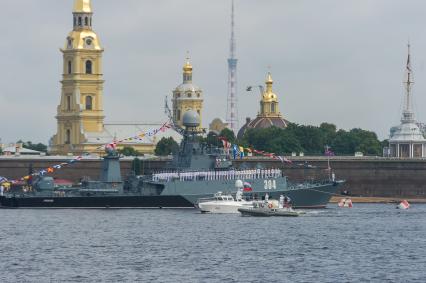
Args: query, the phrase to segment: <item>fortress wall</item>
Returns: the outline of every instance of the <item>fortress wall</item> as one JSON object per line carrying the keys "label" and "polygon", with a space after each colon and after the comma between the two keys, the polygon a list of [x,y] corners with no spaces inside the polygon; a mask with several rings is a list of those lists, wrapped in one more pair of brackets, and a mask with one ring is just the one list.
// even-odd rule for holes
{"label": "fortress wall", "polygon": [[[365,157],[359,158],[331,157],[330,162],[337,179],[343,179],[348,180],[341,190],[348,190],[351,194],[365,196],[426,198],[426,159],[401,159],[373,158]],[[271,167],[282,168],[290,181],[299,182],[304,180],[323,179],[328,177],[326,157],[292,157],[293,165],[284,164],[277,160],[261,157],[252,157],[252,158],[234,161],[234,166],[238,168]],[[0,158],[0,175],[12,179],[20,178],[28,174],[28,169],[31,163],[35,171],[66,161],[60,159],[47,157],[30,159],[19,157]],[[99,178],[102,159],[90,159],[80,161],[56,171],[52,176],[56,178],[62,178],[71,180],[77,183],[82,176],[88,176],[93,179]],[[165,167],[166,159],[141,162],[141,172],[148,173]],[[126,176],[131,171],[131,159],[123,159],[121,163],[122,176]]]}
{"label": "fortress wall", "polygon": [[[347,190],[354,195],[389,197],[413,197],[426,198],[426,159],[407,159],[371,158],[367,157],[359,158],[332,157],[329,164],[336,175],[336,179],[343,179],[347,181],[341,190]],[[247,166],[251,167],[260,164],[277,167],[282,167],[290,180],[302,181],[307,179],[328,178],[327,163],[327,157],[298,157],[293,159],[293,165],[284,165],[279,161],[254,158],[247,160],[240,160],[235,162],[237,166]],[[311,168],[304,166],[305,161],[310,165],[317,168]]]}
{"label": "fortress wall", "polygon": [[[40,171],[42,169],[68,161],[70,159],[62,159],[45,157],[43,158],[9,157],[11,158],[0,158],[0,175],[9,179],[19,179],[28,174],[31,164],[34,172]],[[89,177],[94,180],[98,179],[100,176],[100,171],[102,167],[102,159],[85,159],[66,166],[48,175],[57,178],[70,180],[76,183],[84,176]],[[151,171],[160,170],[165,166],[166,161],[162,160],[153,161],[145,161],[141,163],[141,172],[150,173]],[[130,159],[124,159],[120,161],[122,177],[130,174],[132,160]]]}

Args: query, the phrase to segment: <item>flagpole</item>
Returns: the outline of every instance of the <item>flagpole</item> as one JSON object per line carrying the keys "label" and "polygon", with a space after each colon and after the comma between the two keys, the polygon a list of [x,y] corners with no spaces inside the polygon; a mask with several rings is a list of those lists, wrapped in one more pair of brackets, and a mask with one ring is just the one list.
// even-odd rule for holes
{"label": "flagpole", "polygon": [[330,182],[331,178],[331,174],[330,159],[329,148],[331,148],[327,145],[325,146],[326,152],[325,150],[327,157],[327,161],[328,169],[327,167],[329,180]]}

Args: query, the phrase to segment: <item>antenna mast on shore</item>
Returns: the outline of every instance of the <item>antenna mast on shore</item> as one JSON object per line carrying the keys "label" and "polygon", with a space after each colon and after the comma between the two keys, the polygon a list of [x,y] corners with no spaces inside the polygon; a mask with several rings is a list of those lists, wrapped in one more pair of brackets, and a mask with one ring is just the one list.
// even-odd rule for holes
{"label": "antenna mast on shore", "polygon": [[234,18],[234,0],[232,0],[231,25],[230,51],[230,55],[228,59],[228,83],[227,106],[227,115],[226,119],[229,126],[235,133],[238,129],[238,109],[237,102],[238,104],[237,95],[237,78],[236,74],[237,70],[236,47],[236,42],[234,32],[235,25]]}

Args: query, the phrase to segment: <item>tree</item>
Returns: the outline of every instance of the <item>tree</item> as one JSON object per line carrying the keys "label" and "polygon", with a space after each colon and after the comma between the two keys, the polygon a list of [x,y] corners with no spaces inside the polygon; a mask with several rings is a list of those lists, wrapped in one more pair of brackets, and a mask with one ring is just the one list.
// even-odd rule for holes
{"label": "tree", "polygon": [[40,143],[34,144],[30,141],[24,142],[21,140],[20,140],[16,142],[18,143],[22,143],[23,148],[34,150],[47,153],[47,145]]}
{"label": "tree", "polygon": [[141,154],[132,147],[126,146],[122,147],[124,148],[118,150],[119,153],[125,156],[138,156]]}
{"label": "tree", "polygon": [[172,154],[172,152],[176,151],[179,147],[178,143],[171,137],[167,138],[163,137],[157,144],[157,145],[155,149],[155,154],[159,156],[166,156]]}
{"label": "tree", "polygon": [[225,128],[220,132],[219,136],[224,138],[231,143],[234,143],[236,139],[235,135],[233,131],[227,128]]}
{"label": "tree", "polygon": [[269,127],[271,128],[257,129],[248,129],[245,133],[243,138],[241,142],[246,146],[253,147],[254,149],[261,150],[268,152],[272,152],[276,154],[287,154],[293,152],[298,152],[302,150],[302,148],[296,136],[292,131],[275,127]]}

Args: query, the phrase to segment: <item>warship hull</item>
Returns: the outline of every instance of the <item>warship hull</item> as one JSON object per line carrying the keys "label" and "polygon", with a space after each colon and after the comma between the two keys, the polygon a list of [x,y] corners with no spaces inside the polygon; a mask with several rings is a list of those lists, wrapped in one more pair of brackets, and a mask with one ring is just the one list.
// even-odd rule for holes
{"label": "warship hull", "polygon": [[[190,193],[188,189],[181,193],[175,190],[174,194],[165,194],[149,196],[145,195],[122,195],[100,196],[36,196],[26,195],[4,196],[0,198],[0,204],[2,208],[193,208],[198,199],[212,196],[215,192],[229,188],[229,186],[213,186],[198,187],[198,193]],[[278,189],[271,191],[254,190],[249,194],[257,198],[262,198],[267,192],[270,198],[278,199],[281,194],[291,197],[294,208],[325,208],[333,194],[335,194],[340,184],[338,182],[306,188]],[[226,185],[226,183],[221,184]]]}
{"label": "warship hull", "polygon": [[1,197],[0,202],[2,208],[161,208],[165,207],[174,208],[184,208],[193,207],[193,204],[184,198],[176,195],[177,196],[85,196],[63,197],[42,197],[38,196],[30,197],[22,197],[18,196],[12,197]]}

